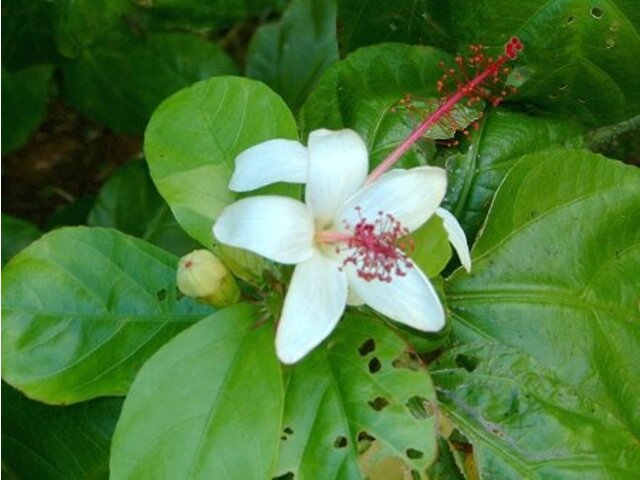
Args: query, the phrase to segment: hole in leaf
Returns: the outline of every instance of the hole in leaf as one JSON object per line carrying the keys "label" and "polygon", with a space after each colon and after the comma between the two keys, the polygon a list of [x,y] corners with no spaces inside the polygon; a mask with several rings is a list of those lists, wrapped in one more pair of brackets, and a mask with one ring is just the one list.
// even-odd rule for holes
{"label": "hole in leaf", "polygon": [[423,457],[424,455],[422,451],[413,448],[409,448],[406,450],[406,454],[409,459],[419,459]]}
{"label": "hole in leaf", "polygon": [[566,23],[568,24],[572,24],[574,22],[575,18],[575,16],[569,16],[567,19]]}
{"label": "hole in leaf", "polygon": [[293,429],[292,429],[289,427],[285,427],[283,430],[283,431],[285,434],[290,435],[294,433]]}
{"label": "hole in leaf", "polygon": [[357,437],[357,441],[360,442],[371,442],[375,441],[375,437],[364,431],[362,431],[358,433]]}
{"label": "hole in leaf", "polygon": [[277,477],[273,477],[272,480],[294,480],[295,478],[295,476],[293,472],[286,472],[286,473]]}
{"label": "hole in leaf", "polygon": [[406,368],[413,371],[417,371],[420,370],[422,365],[420,360],[417,355],[411,352],[407,352],[405,351],[398,357],[392,361],[392,366],[395,368]]}
{"label": "hole in leaf", "polygon": [[458,354],[455,358],[455,362],[457,366],[463,368],[468,372],[473,372],[477,367],[479,363],[478,359],[468,355],[462,354]]}
{"label": "hole in leaf", "polygon": [[596,19],[601,19],[603,16],[604,12],[602,9],[595,7],[593,8],[592,8],[590,12],[592,17]]}
{"label": "hole in leaf", "polygon": [[417,419],[425,419],[431,417],[434,413],[433,408],[431,404],[426,398],[419,396],[413,396],[404,404],[409,410],[412,416]]}
{"label": "hole in leaf", "polygon": [[361,356],[365,356],[370,353],[374,351],[376,347],[375,343],[375,339],[369,338],[358,348],[358,350]]}
{"label": "hole in leaf", "polygon": [[374,357],[369,361],[368,366],[369,372],[373,374],[378,372],[381,368],[381,363],[377,357]]}
{"label": "hole in leaf", "polygon": [[279,438],[283,441],[286,441],[288,437],[285,435],[283,435]]}
{"label": "hole in leaf", "polygon": [[348,441],[346,437],[342,436],[337,436],[334,442],[334,448],[344,448],[348,445]]}
{"label": "hole in leaf", "polygon": [[411,479],[414,480],[422,480],[422,476],[419,471],[415,470],[411,470]]}
{"label": "hole in leaf", "polygon": [[159,301],[163,301],[165,300],[167,296],[167,292],[166,289],[162,288],[156,292],[156,296]]}
{"label": "hole in leaf", "polygon": [[373,400],[368,402],[369,406],[372,408],[376,411],[380,411],[389,405],[389,401],[383,397],[377,397]]}

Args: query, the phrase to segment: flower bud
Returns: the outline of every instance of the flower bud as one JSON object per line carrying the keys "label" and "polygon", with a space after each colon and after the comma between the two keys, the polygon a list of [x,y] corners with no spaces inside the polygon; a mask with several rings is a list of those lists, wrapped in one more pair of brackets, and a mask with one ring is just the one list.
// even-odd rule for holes
{"label": "flower bud", "polygon": [[224,307],[237,303],[240,297],[240,290],[233,276],[225,266],[214,254],[207,250],[202,249],[193,251],[180,259],[177,272],[177,284],[180,291],[185,295],[196,299],[201,302],[217,307]]}

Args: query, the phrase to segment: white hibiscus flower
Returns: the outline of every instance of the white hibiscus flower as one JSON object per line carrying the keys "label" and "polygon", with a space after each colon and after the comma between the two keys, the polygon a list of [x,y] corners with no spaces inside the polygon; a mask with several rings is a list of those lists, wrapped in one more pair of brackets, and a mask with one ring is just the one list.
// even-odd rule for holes
{"label": "white hibiscus flower", "polygon": [[242,199],[225,208],[214,225],[213,234],[222,243],[247,249],[280,263],[296,265],[285,300],[276,335],[276,352],[283,363],[295,363],[326,338],[336,326],[347,304],[364,303],[390,318],[422,331],[438,331],[445,325],[445,313],[437,295],[428,279],[399,246],[402,238],[422,225],[435,213],[442,217],[450,239],[467,271],[470,267],[470,257],[464,233],[453,215],[439,207],[446,192],[446,175],[444,169],[426,166],[405,170],[392,170],[367,183],[368,156],[365,144],[358,134],[351,130],[331,131],[322,129],[310,133],[307,148],[295,141],[280,139],[270,140],[250,148],[238,156],[230,187],[234,191],[247,191],[278,181],[306,183],[305,203],[281,196],[258,196]]}

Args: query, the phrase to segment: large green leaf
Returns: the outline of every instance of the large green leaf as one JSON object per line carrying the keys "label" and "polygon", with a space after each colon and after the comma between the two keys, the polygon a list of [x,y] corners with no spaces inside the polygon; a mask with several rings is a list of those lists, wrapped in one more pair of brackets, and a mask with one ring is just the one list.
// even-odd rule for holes
{"label": "large green leaf", "polygon": [[2,375],[5,380],[31,397],[49,403],[72,403],[103,395],[120,395],[126,393],[133,378],[145,360],[177,332],[211,312],[210,308],[203,307],[186,298],[179,298],[175,282],[176,257],[144,242],[109,229],[79,227],[60,229],[47,234],[14,257],[2,270]]}
{"label": "large green leaf", "polygon": [[44,0],[5,0],[2,4],[2,66],[13,71],[32,65],[38,64],[51,63],[58,59],[54,31],[55,3]]}
{"label": "large green leaf", "polygon": [[600,125],[625,120],[640,112],[640,11],[637,0],[569,0],[565,1],[523,0],[515,4],[508,0],[454,0],[451,7],[452,25],[458,37],[465,43],[479,43],[500,49],[511,35],[518,35],[526,47],[520,65],[525,68],[520,72],[528,79],[521,88],[519,98],[546,110],[569,113],[587,125]]}
{"label": "large green leaf", "polygon": [[198,83],[171,96],[154,113],[145,134],[145,150],[152,177],[159,191],[168,203],[178,221],[189,234],[205,246],[212,246],[211,230],[215,219],[224,206],[232,202],[236,196],[226,188],[233,170],[235,157],[245,149],[263,141],[274,138],[297,139],[297,128],[291,113],[281,98],[259,82],[237,77],[220,77]]}
{"label": "large green leaf", "polygon": [[66,407],[49,406],[28,399],[3,382],[2,387],[2,410],[3,414],[2,431],[3,440],[2,451],[2,458],[18,478],[27,479],[56,480],[91,480],[108,479],[109,452],[111,439],[121,408],[123,400],[118,398],[105,398]]}
{"label": "large green leaf", "polygon": [[124,16],[131,10],[131,3],[127,0],[55,0],[55,7],[54,26],[58,49],[64,56],[75,57],[79,55],[81,51],[92,46],[95,41],[115,30],[125,30],[127,27]]}
{"label": "large green leaf", "polygon": [[131,160],[113,174],[103,186],[89,215],[87,222],[90,226],[99,226],[115,228],[123,232],[143,239],[177,255],[183,255],[197,247],[197,243],[187,236],[174,218],[169,208],[157,191],[149,175],[147,166],[144,160]]}
{"label": "large green leaf", "polygon": [[247,76],[263,81],[282,97],[295,112],[302,104],[313,86],[327,66],[338,59],[338,48],[336,34],[336,0],[294,0],[285,11],[281,20],[277,23],[260,27],[254,35],[247,54]]}
{"label": "large green leaf", "polygon": [[445,163],[450,174],[448,192],[444,204],[460,221],[469,239],[473,239],[483,223],[496,190],[509,170],[523,155],[546,149],[555,146],[580,147],[582,143],[581,129],[571,121],[542,117],[532,117],[519,113],[496,110],[479,121],[477,130],[472,132],[462,152],[457,152],[448,156]]}
{"label": "large green leaf", "polygon": [[398,42],[414,44],[426,44],[443,48],[455,49],[454,39],[448,33],[449,13],[449,4],[440,0],[344,0],[339,3],[339,17],[343,26],[342,33],[342,46],[347,51],[352,51],[362,46],[385,42]]}
{"label": "large green leaf", "polygon": [[11,257],[40,237],[43,233],[35,225],[27,221],[12,217],[2,212],[1,219],[2,235],[1,262],[3,267],[8,262]]}
{"label": "large green leaf", "polygon": [[[448,62],[452,59],[449,54],[432,48],[397,44],[382,44],[361,49],[327,69],[305,104],[301,113],[302,128],[306,133],[319,128],[351,128],[357,131],[366,142],[372,164],[376,165],[404,140],[434,108],[440,98],[436,85],[443,73],[441,62]],[[426,163],[424,158],[433,154],[433,142],[425,141],[415,145],[401,160],[400,165],[407,167]],[[449,138],[453,133],[445,128],[446,120],[426,133],[425,138]],[[476,118],[469,110],[469,115],[460,115],[461,127],[465,127]],[[461,107],[457,114],[467,110]]]}
{"label": "large green leaf", "polygon": [[44,118],[48,102],[53,69],[50,65],[28,67],[15,73],[10,73],[2,68],[2,96],[4,100],[2,111],[2,155],[6,154],[26,144],[29,139]]}
{"label": "large green leaf", "polygon": [[160,21],[166,27],[174,26],[182,28],[201,29],[217,29],[230,27],[235,23],[251,17],[266,17],[273,9],[282,9],[288,0],[152,0],[130,0],[142,9],[147,11]]}
{"label": "large green leaf", "polygon": [[290,370],[286,390],[286,400],[278,475],[283,475],[290,471],[296,479],[316,478],[349,479],[362,478],[359,469],[359,455],[368,448],[375,449],[375,460],[379,461],[390,456],[402,459],[411,470],[423,471],[434,460],[436,452],[435,430],[437,419],[434,414],[435,392],[425,368],[410,354],[408,345],[392,330],[378,320],[359,315],[347,315],[330,339]]}
{"label": "large green leaf", "polygon": [[473,453],[481,479],[525,479],[633,479],[640,475],[640,451],[637,438],[630,434],[629,430],[605,408],[589,399],[580,391],[557,379],[553,372],[536,362],[526,354],[502,345],[465,345],[449,352],[434,365],[432,374],[438,388],[440,406],[473,443]]}
{"label": "large green leaf", "polygon": [[142,133],[154,109],[167,97],[178,90],[192,83],[215,75],[236,73],[236,68],[233,62],[217,45],[193,35],[179,33],[153,34],[141,39],[128,35],[114,33],[101,39],[90,48],[83,49],[78,59],[63,64],[64,96],[87,116],[117,131],[127,133]]}
{"label": "large green leaf", "polygon": [[517,348],[554,373],[560,381],[576,389],[616,417],[636,436],[640,435],[640,412],[637,401],[640,396],[640,356],[640,316],[638,308],[638,294],[640,287],[640,170],[584,151],[556,150],[525,156],[509,173],[498,191],[484,229],[473,251],[473,269],[470,276],[460,271],[450,279],[447,288],[448,303],[453,312],[456,336],[463,341],[498,342]]}
{"label": "large green leaf", "polygon": [[273,331],[269,322],[256,328],[257,310],[247,305],[238,305],[217,313],[193,326],[172,340],[147,362],[136,379],[127,398],[114,436],[111,463],[111,479],[219,479],[270,479],[276,457],[283,405],[283,391],[281,371],[274,350]]}

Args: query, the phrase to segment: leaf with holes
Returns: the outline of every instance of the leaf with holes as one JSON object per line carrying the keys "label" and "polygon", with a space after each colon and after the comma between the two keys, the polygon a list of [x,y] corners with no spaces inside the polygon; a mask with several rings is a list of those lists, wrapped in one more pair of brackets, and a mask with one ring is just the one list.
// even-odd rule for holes
{"label": "leaf with holes", "polygon": [[457,37],[464,43],[479,43],[497,48],[496,53],[510,36],[518,35],[526,47],[516,72],[525,80],[520,89],[519,100],[533,104],[545,110],[570,114],[586,125],[594,126],[622,121],[640,113],[640,11],[636,0],[576,0],[561,2],[526,0],[517,3],[517,7],[510,0],[481,0],[477,1],[455,0],[451,6],[452,27]]}
{"label": "leaf with holes", "polygon": [[122,398],[103,398],[66,407],[51,406],[30,400],[3,382],[2,387],[2,411],[4,415],[2,426],[3,448],[2,446],[3,467],[7,466],[19,478],[29,479],[66,480],[108,479],[109,452],[111,437],[121,410]]}
{"label": "leaf with holes", "polygon": [[[215,219],[223,207],[233,202],[236,196],[227,188],[234,166],[235,157],[244,150],[258,143],[274,138],[297,139],[297,128],[294,118],[282,99],[261,83],[237,77],[219,77],[197,83],[171,96],[154,113],[145,134],[145,150],[152,177],[159,191],[168,203],[178,221],[189,234],[205,246],[211,246],[212,240],[211,230]],[[283,191],[291,193],[297,190],[291,188]]]}
{"label": "leaf with holes", "polygon": [[562,382],[580,391],[586,398],[597,403],[636,436],[640,435],[640,412],[637,407],[640,390],[637,373],[640,369],[640,314],[638,308],[638,293],[640,289],[640,208],[640,173],[638,169],[584,151],[556,150],[525,156],[509,173],[497,193],[485,227],[473,250],[473,269],[470,275],[459,271],[449,280],[446,288],[448,304],[454,315],[455,334],[460,341],[497,342],[517,348],[551,371]]}
{"label": "leaf with holes", "polygon": [[274,350],[273,331],[270,322],[256,327],[258,312],[256,308],[246,305],[237,305],[216,313],[185,331],[171,341],[147,362],[136,379],[126,400],[114,435],[110,468],[112,480],[139,478],[218,478],[261,479],[270,478],[277,453],[278,438],[283,406],[283,391],[281,369]]}
{"label": "leaf with holes", "polygon": [[369,449],[374,449],[375,455],[368,463],[381,461],[388,457],[398,457],[411,469],[422,471],[434,460],[436,452],[436,415],[435,392],[425,368],[408,351],[409,347],[398,335],[379,320],[357,314],[347,314],[329,340],[290,370],[287,383],[284,421],[281,433],[281,449],[277,475],[283,475],[290,471],[296,478],[362,478],[359,467],[359,456]]}
{"label": "leaf with holes", "polygon": [[186,234],[174,218],[168,206],[157,191],[149,175],[146,163],[142,160],[131,160],[111,175],[101,189],[88,217],[87,222],[90,226],[98,226],[114,228],[126,233],[143,239],[178,255],[183,255],[199,246]]}
{"label": "leaf with holes", "polygon": [[519,113],[495,110],[478,122],[478,129],[472,132],[464,151],[451,154],[443,160],[449,173],[448,193],[443,205],[452,212],[461,223],[470,241],[476,236],[484,220],[496,190],[509,170],[524,155],[556,146],[564,146],[568,148],[576,148],[582,145],[581,129],[573,122],[560,119],[532,117]]}
{"label": "leaf with holes", "polygon": [[[423,119],[435,110],[441,96],[437,89],[437,83],[444,73],[441,61],[448,65],[452,60],[451,55],[433,48],[395,44],[383,44],[363,48],[328,68],[307,100],[300,114],[303,130],[307,133],[318,128],[351,128],[357,131],[366,142],[372,168],[377,165],[415,129]],[[451,138],[456,130],[465,128],[480,115],[480,103],[470,107],[459,105],[444,119],[425,134],[427,140]],[[423,141],[416,144],[402,158],[398,165],[405,167],[424,165],[434,152],[433,141]]]}
{"label": "leaf with holes", "polygon": [[294,112],[301,106],[311,89],[326,67],[338,59],[338,46],[336,36],[336,0],[294,0],[285,11],[279,23],[261,26],[254,35],[247,53],[247,76],[264,82],[281,95]]}
{"label": "leaf with holes", "polygon": [[473,455],[481,478],[511,479],[516,480],[527,478],[537,479],[562,478],[598,479],[607,478],[635,478],[640,470],[640,451],[637,447],[637,439],[620,420],[604,407],[557,378],[552,371],[546,368],[521,351],[497,343],[481,346],[465,345],[452,350],[434,364],[432,374],[438,389],[441,408],[468,437],[473,442]]}
{"label": "leaf with holes", "polygon": [[175,282],[176,257],[142,241],[110,229],[78,227],[60,229],[47,234],[14,257],[2,271],[2,376],[6,381],[32,398],[49,403],[72,403],[104,395],[121,395],[125,393],[141,365],[163,344],[184,328],[211,312],[211,308],[201,306],[186,298],[179,298]]}

